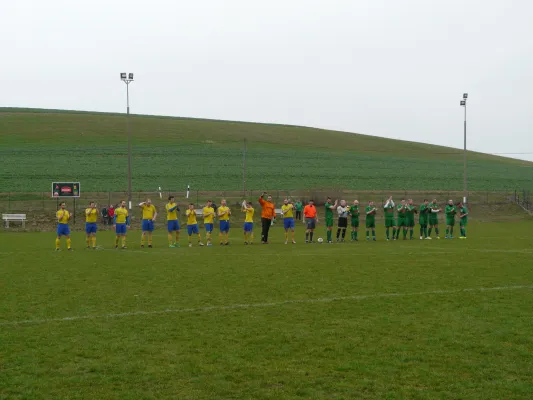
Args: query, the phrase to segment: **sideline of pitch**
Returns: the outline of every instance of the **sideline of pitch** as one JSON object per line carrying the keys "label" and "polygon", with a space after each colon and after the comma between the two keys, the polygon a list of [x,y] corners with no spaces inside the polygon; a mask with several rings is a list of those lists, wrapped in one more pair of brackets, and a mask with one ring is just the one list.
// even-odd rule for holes
{"label": "sideline of pitch", "polygon": [[202,313],[214,311],[229,311],[241,309],[262,308],[272,307],[295,304],[329,303],[339,301],[353,300],[358,301],[375,298],[391,298],[417,296],[432,295],[440,295],[511,290],[533,289],[533,285],[521,285],[519,286],[509,286],[489,287],[471,288],[404,293],[378,293],[324,298],[304,299],[297,299],[265,303],[236,304],[225,306],[212,306],[193,308],[169,309],[154,311],[140,311],[117,313],[112,313],[100,315],[92,315],[45,319],[38,319],[0,322],[0,326],[11,326],[37,324],[41,324],[53,322],[63,322],[83,320],[88,320],[105,319],[138,316],[147,316],[176,313]]}

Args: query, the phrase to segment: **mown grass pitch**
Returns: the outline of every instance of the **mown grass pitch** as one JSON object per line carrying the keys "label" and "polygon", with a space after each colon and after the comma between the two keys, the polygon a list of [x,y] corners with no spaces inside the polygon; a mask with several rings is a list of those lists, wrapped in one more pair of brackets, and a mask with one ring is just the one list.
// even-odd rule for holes
{"label": "mown grass pitch", "polygon": [[165,233],[158,230],[154,249],[139,249],[139,231],[131,232],[128,251],[112,250],[113,234],[101,231],[98,238],[106,250],[85,251],[82,233],[74,233],[75,252],[53,252],[54,233],[0,234],[0,351],[1,357],[0,398],[13,399],[340,399],[369,398],[530,399],[533,392],[533,285],[531,221],[512,223],[471,223],[467,240],[385,242],[383,228],[378,228],[378,242],[303,245],[303,227],[298,225],[298,245],[283,245],[281,229],[275,227],[271,246],[243,246],[239,229],[233,229],[231,247],[167,249]]}

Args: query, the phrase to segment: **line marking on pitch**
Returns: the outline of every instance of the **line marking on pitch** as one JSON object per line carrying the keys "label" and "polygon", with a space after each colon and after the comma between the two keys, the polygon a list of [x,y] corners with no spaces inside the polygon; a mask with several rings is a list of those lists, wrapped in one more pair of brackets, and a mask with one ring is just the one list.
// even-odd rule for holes
{"label": "line marking on pitch", "polygon": [[12,326],[41,324],[53,322],[64,322],[84,320],[108,319],[125,317],[146,316],[151,316],[165,314],[194,313],[205,313],[213,311],[227,311],[243,309],[264,308],[296,304],[305,304],[328,303],[353,300],[357,301],[375,298],[391,298],[417,296],[432,295],[440,295],[483,292],[500,291],[506,291],[526,289],[533,289],[533,285],[522,285],[518,286],[510,286],[488,287],[428,291],[422,292],[400,293],[380,293],[333,297],[326,298],[296,299],[276,302],[241,304],[236,304],[224,306],[211,306],[191,308],[168,309],[153,311],[137,311],[118,313],[113,313],[98,315],[74,316],[70,317],[43,319],[31,319],[0,322],[0,326]]}

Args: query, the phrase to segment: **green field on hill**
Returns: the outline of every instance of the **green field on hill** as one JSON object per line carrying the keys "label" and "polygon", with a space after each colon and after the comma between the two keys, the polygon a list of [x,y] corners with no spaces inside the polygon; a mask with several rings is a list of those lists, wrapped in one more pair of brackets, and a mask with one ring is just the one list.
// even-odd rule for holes
{"label": "green field on hill", "polygon": [[[133,146],[133,191],[151,191],[160,186],[168,190],[182,189],[188,184],[199,190],[242,190],[243,141],[247,138],[247,190],[272,189],[346,188],[361,190],[460,190],[462,186],[463,160],[462,151],[443,147],[305,127],[151,116],[132,116]],[[119,114],[94,113],[0,108],[0,153],[3,163],[0,173],[0,192],[28,192],[49,191],[51,180],[80,180],[84,191],[121,191],[127,188],[127,175],[126,117]],[[477,153],[469,153],[469,189],[474,191],[485,190],[511,190],[530,187],[533,163]]]}
{"label": "green field on hill", "polygon": [[[533,308],[533,286],[531,220],[470,224],[468,240],[422,240],[385,242],[383,226],[377,227],[378,242],[304,244],[303,224],[296,225],[297,245],[284,245],[282,229],[274,227],[270,245],[243,246],[240,224],[231,229],[231,246],[188,247],[182,234],[182,248],[168,248],[166,231],[156,230],[153,249],[139,248],[140,231],[129,231],[127,250],[115,250],[112,232],[98,232],[99,250],[86,250],[82,232],[73,233],[74,252],[54,252],[54,233],[0,233],[0,352],[1,356],[0,399],[266,399],[278,400],[317,399],[530,399],[533,392]],[[323,226],[317,232],[324,237]]]}

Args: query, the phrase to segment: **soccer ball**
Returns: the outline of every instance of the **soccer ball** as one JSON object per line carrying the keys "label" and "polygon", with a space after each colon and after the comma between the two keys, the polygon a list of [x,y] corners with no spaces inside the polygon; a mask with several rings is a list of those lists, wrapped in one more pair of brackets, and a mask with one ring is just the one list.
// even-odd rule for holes
{"label": "soccer ball", "polygon": [[317,240],[318,243],[323,243],[323,238],[319,237]]}

